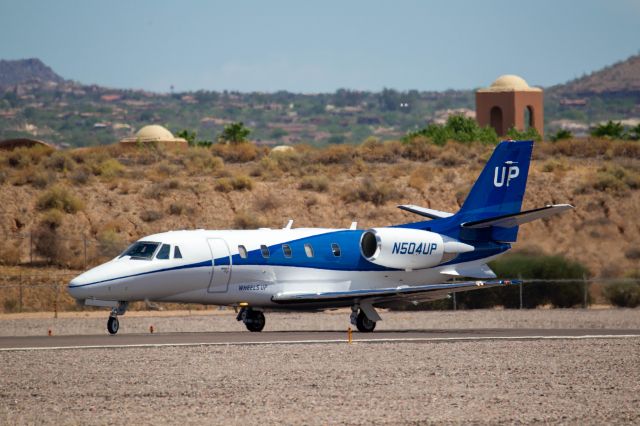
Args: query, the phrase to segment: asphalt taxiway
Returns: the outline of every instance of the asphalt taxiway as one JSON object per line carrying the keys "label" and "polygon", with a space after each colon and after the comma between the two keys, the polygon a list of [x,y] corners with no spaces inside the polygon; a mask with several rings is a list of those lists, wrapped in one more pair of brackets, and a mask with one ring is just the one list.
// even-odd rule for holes
{"label": "asphalt taxiway", "polygon": [[[27,350],[87,349],[142,347],[240,345],[331,344],[348,342],[349,337],[347,331],[280,331],[256,333],[242,331],[238,332],[151,333],[145,334],[138,333],[111,335],[16,336],[0,337],[0,351]],[[352,332],[352,342],[357,343],[412,342],[442,342],[496,340],[593,339],[640,339],[640,329],[464,329],[460,330],[384,330],[371,333]]]}

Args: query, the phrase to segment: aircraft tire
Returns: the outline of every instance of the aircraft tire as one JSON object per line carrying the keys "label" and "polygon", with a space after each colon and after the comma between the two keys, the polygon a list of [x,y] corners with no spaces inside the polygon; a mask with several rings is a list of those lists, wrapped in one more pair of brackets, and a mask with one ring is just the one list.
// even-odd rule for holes
{"label": "aircraft tire", "polygon": [[118,318],[114,316],[110,316],[108,319],[107,325],[107,329],[110,335],[114,335],[118,332],[119,328],[119,323]]}
{"label": "aircraft tire", "polygon": [[[247,329],[252,332],[260,332],[264,329],[266,322],[265,316],[264,316],[263,312],[259,311],[250,311],[250,318],[244,323]],[[247,314],[249,315],[249,311]]]}
{"label": "aircraft tire", "polygon": [[376,322],[370,320],[361,310],[358,314],[356,322],[356,326],[359,332],[367,333],[368,332],[373,332],[376,326]]}

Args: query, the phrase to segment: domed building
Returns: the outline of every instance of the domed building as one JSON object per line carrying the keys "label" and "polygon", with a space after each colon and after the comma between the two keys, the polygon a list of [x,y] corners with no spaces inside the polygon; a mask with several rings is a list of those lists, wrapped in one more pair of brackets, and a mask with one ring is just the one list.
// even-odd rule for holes
{"label": "domed building", "polygon": [[543,137],[544,126],[543,93],[542,89],[530,86],[522,77],[515,75],[503,75],[496,79],[489,87],[480,89],[476,93],[476,118],[480,126],[490,126],[494,128],[499,136],[504,136],[512,126],[518,130],[523,131],[530,127],[535,128],[539,134]]}
{"label": "domed building", "polygon": [[123,146],[153,145],[158,147],[167,148],[187,149],[188,143],[185,139],[175,137],[169,130],[162,126],[158,125],[146,125],[136,132],[134,136],[121,139],[119,143]]}

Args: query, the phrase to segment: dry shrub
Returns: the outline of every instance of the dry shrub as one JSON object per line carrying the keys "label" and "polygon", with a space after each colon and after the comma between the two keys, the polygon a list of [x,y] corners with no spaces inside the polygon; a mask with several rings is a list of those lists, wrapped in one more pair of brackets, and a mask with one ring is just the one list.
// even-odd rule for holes
{"label": "dry shrub", "polygon": [[430,167],[418,167],[411,173],[408,179],[408,186],[415,189],[419,191],[423,191],[427,184],[427,180],[425,176],[433,176],[433,169]]}
{"label": "dry shrub", "polygon": [[76,185],[84,185],[88,183],[91,177],[91,172],[85,165],[74,170],[68,178]]}
{"label": "dry shrub", "polygon": [[552,172],[563,172],[569,170],[568,164],[562,159],[557,159],[553,158],[548,160],[544,163],[542,167],[542,171],[547,173]]}
{"label": "dry shrub", "polygon": [[370,177],[363,179],[357,186],[349,186],[344,192],[342,196],[343,200],[347,203],[361,201],[370,202],[377,206],[383,205],[388,201],[399,196],[400,195],[396,189],[389,183],[375,183]]}
{"label": "dry shrub", "polygon": [[215,186],[215,190],[221,192],[229,192],[233,190],[251,190],[253,187],[253,182],[250,177],[243,175],[231,178],[227,177],[219,178],[216,182]]}
{"label": "dry shrub", "polygon": [[254,213],[240,212],[235,215],[234,220],[234,228],[239,229],[256,229],[260,228],[265,227],[265,220],[258,216]]}
{"label": "dry shrub", "polygon": [[358,155],[364,160],[370,162],[382,162],[389,163],[397,161],[401,154],[402,154],[403,148],[399,141],[391,141],[381,142],[377,137],[368,137],[357,149]]}
{"label": "dry shrub", "polygon": [[43,163],[45,167],[59,172],[63,172],[72,171],[77,166],[75,161],[68,152],[56,151],[46,158]]}
{"label": "dry shrub", "polygon": [[260,151],[256,145],[249,142],[237,144],[220,143],[213,145],[212,149],[214,153],[226,161],[236,163],[240,163],[252,161],[258,158]]}
{"label": "dry shrub", "polygon": [[57,178],[54,172],[42,170],[32,165],[17,172],[12,181],[13,185],[20,186],[29,184],[36,188],[42,189],[56,182]]}
{"label": "dry shrub", "polygon": [[193,214],[194,210],[192,208],[188,207],[183,203],[179,202],[174,202],[169,205],[168,209],[168,213],[171,215],[179,216],[185,213],[189,214],[189,215]]}
{"label": "dry shrub", "polygon": [[283,173],[277,160],[271,157],[263,157],[256,165],[251,171],[251,176],[257,177],[272,178],[276,178],[281,177]]}
{"label": "dry shrub", "polygon": [[42,146],[35,146],[30,148],[22,147],[16,148],[7,154],[6,158],[6,162],[9,167],[16,168],[23,168],[32,165],[38,164],[42,158],[52,153],[53,149]]}
{"label": "dry shrub", "polygon": [[116,159],[112,158],[109,158],[102,161],[95,166],[93,170],[94,174],[100,176],[106,180],[111,180],[123,176],[125,171],[125,167]]}
{"label": "dry shrub", "polygon": [[84,209],[84,204],[82,200],[70,192],[68,188],[58,185],[51,188],[39,197],[36,204],[37,210],[48,210],[52,209],[74,214],[79,211]]}
{"label": "dry shrub", "polygon": [[281,204],[281,200],[277,197],[270,193],[266,193],[259,196],[255,199],[254,204],[254,211],[261,212],[277,209]]}
{"label": "dry shrub", "polygon": [[356,152],[354,147],[350,145],[330,145],[323,149],[317,150],[314,154],[314,160],[323,164],[344,164],[352,162],[355,156]]}
{"label": "dry shrub", "polygon": [[1,170],[0,168],[0,185],[4,184],[6,182],[8,175],[8,174],[5,170]]}
{"label": "dry shrub", "polygon": [[[625,194],[630,189],[640,189],[640,173],[617,166],[608,165],[598,169],[597,173],[588,181],[587,185],[598,191],[609,192],[619,195]],[[578,191],[587,192],[583,186]]]}
{"label": "dry shrub", "polygon": [[21,248],[21,241],[19,240],[14,241],[11,243],[6,239],[3,244],[0,245],[0,264],[10,266],[14,266],[20,264],[22,251]]}
{"label": "dry shrub", "polygon": [[617,143],[609,140],[601,139],[588,138],[586,139],[566,139],[558,141],[550,145],[551,154],[561,154],[569,157],[584,158],[590,158],[604,156],[612,146],[612,143]]}
{"label": "dry shrub", "polygon": [[276,164],[278,169],[284,172],[290,172],[298,169],[303,166],[306,162],[305,156],[301,152],[297,150],[291,149],[292,150],[271,152],[269,158],[273,160]]}
{"label": "dry shrub", "polygon": [[617,141],[613,143],[611,149],[613,156],[625,158],[640,159],[640,142],[636,141]]}
{"label": "dry shrub", "polygon": [[191,175],[204,172],[209,172],[222,169],[224,166],[223,160],[219,157],[213,155],[210,149],[202,147],[191,147],[180,159],[181,162],[186,168]]}
{"label": "dry shrub", "polygon": [[163,217],[163,215],[160,211],[154,210],[145,210],[140,213],[140,218],[145,222],[151,222],[159,220]]}
{"label": "dry shrub", "polygon": [[178,179],[170,179],[164,181],[152,184],[143,192],[143,197],[150,199],[160,199],[166,196],[171,190],[180,189],[180,183]]}
{"label": "dry shrub", "polygon": [[109,229],[102,232],[97,235],[97,244],[99,253],[101,257],[110,259],[115,257],[123,251],[127,244],[126,238],[121,234],[113,230]]}
{"label": "dry shrub", "polygon": [[430,139],[423,136],[415,137],[403,143],[403,147],[402,156],[409,159],[419,161],[428,161],[438,157],[440,152],[440,148],[432,143]]}
{"label": "dry shrub", "polygon": [[298,188],[301,190],[309,190],[319,192],[326,192],[329,187],[329,179],[325,176],[304,176],[301,181]]}
{"label": "dry shrub", "polygon": [[35,253],[47,259],[48,263],[61,263],[63,260],[63,254],[65,250],[62,239],[58,236],[58,230],[63,221],[63,214],[58,210],[49,210],[44,214],[33,232],[33,237]]}
{"label": "dry shrub", "polygon": [[457,153],[450,151],[444,151],[439,155],[438,163],[444,166],[449,167],[459,165],[464,163],[464,159],[461,158]]}

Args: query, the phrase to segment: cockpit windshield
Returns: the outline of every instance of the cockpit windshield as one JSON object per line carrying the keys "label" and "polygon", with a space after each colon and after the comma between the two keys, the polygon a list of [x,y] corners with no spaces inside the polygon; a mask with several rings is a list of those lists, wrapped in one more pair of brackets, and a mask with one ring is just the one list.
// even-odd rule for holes
{"label": "cockpit windshield", "polygon": [[125,256],[129,256],[133,259],[142,260],[150,260],[157,248],[161,244],[154,242],[146,242],[140,241],[133,244],[119,256],[121,258]]}

